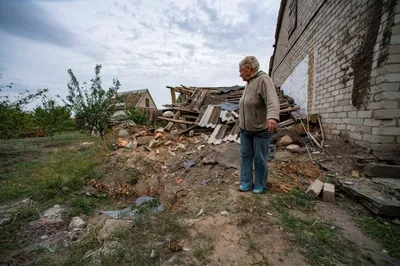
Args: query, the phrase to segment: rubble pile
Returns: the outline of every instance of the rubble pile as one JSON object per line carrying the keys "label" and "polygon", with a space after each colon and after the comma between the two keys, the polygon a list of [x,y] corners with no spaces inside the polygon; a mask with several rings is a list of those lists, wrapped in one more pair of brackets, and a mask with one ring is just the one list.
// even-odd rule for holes
{"label": "rubble pile", "polygon": [[[164,105],[166,108],[164,113],[168,112],[169,116],[163,116],[158,118],[169,122],[164,130],[169,131],[174,127],[182,134],[192,130],[196,133],[212,131],[208,143],[217,145],[226,142],[236,142],[240,143],[239,134],[240,130],[238,122],[239,114],[239,102],[245,88],[241,86],[223,87],[187,87],[182,85],[177,87],[168,87],[171,91],[172,104]],[[322,126],[319,116],[310,117],[310,121],[302,117],[298,111],[300,107],[296,105],[292,98],[284,94],[281,90],[277,89],[277,93],[280,101],[280,122],[277,129],[284,128],[299,123],[303,126],[302,130],[318,147],[322,148],[324,139]],[[315,126],[312,134],[310,130],[310,125],[308,122],[312,122]],[[176,93],[179,93],[179,102],[176,98]],[[317,141],[322,141],[321,144]],[[306,123],[302,121],[307,120]]]}

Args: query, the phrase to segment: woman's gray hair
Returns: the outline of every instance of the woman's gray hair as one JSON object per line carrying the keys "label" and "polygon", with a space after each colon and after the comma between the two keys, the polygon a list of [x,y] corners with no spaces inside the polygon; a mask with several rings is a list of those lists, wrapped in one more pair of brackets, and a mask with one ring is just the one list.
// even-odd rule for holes
{"label": "woman's gray hair", "polygon": [[254,56],[246,56],[241,62],[240,60],[239,66],[240,68],[244,66],[249,66],[254,71],[258,71],[260,66],[259,67],[259,63],[256,57]]}

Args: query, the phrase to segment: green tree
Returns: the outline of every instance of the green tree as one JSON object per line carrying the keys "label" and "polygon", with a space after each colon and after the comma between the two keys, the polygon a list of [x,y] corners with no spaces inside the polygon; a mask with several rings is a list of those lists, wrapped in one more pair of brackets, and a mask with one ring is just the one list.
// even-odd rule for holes
{"label": "green tree", "polygon": [[55,132],[60,132],[66,129],[71,126],[71,113],[69,109],[65,106],[61,106],[57,105],[54,99],[46,97],[43,97],[42,101],[42,105],[34,109],[34,114],[35,122],[41,130],[46,135],[53,136]]}
{"label": "green tree", "polygon": [[118,79],[113,79],[113,87],[111,87],[106,91],[102,88],[102,84],[100,76],[101,65],[96,65],[95,70],[95,77],[91,80],[91,84],[90,88],[87,88],[87,83],[83,83],[84,86],[81,87],[71,68],[67,71],[70,77],[70,81],[68,84],[69,93],[64,102],[74,112],[75,116],[84,120],[85,128],[91,132],[95,131],[103,137],[106,133],[108,128],[111,123],[111,119],[112,115],[115,111],[115,107],[117,92],[121,84]]}
{"label": "green tree", "polygon": [[[4,139],[15,138],[23,136],[28,133],[32,133],[35,129],[35,125],[32,112],[25,110],[26,105],[41,97],[45,95],[49,91],[46,89],[40,89],[35,93],[30,93],[27,89],[24,93],[20,93],[14,100],[7,95],[0,96],[0,138]],[[12,83],[5,85],[0,85],[0,91],[1,93],[3,88],[12,88]],[[2,78],[1,73],[0,78]]]}

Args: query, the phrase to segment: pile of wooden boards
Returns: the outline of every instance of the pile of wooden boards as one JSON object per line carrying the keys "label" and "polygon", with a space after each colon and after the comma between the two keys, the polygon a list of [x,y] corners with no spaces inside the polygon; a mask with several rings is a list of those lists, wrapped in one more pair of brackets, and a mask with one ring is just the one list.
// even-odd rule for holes
{"label": "pile of wooden boards", "polygon": [[[160,117],[158,118],[169,122],[165,129],[166,131],[170,131],[174,125],[182,134],[194,128],[198,125],[204,113],[210,104],[216,106],[225,103],[229,103],[238,105],[244,91],[244,87],[237,86],[229,87],[189,87],[183,85],[176,87],[166,86],[171,92],[171,104],[167,105],[163,105],[166,107],[165,111],[169,110],[174,112],[174,116],[172,118]],[[302,117],[300,115],[297,111],[301,108],[296,105],[291,97],[285,95],[278,89],[277,89],[280,105],[280,122],[277,127],[285,127],[293,124]],[[229,124],[234,126],[238,119],[236,116],[234,120],[229,121]],[[219,123],[223,123],[222,119],[219,119]],[[237,109],[234,113],[240,113]],[[179,97],[175,97],[178,93]],[[188,126],[182,126],[182,124],[186,125]]]}

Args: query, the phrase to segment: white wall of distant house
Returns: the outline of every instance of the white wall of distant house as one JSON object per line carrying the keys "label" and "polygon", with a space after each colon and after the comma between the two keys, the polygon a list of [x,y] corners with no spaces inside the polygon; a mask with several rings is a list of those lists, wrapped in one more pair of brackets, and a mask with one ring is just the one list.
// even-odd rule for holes
{"label": "white wall of distant house", "polygon": [[287,95],[293,98],[296,104],[300,106],[299,112],[303,115],[307,114],[307,107],[308,89],[307,91],[308,85],[308,56],[306,56],[297,64],[293,71],[281,86],[281,90]]}

